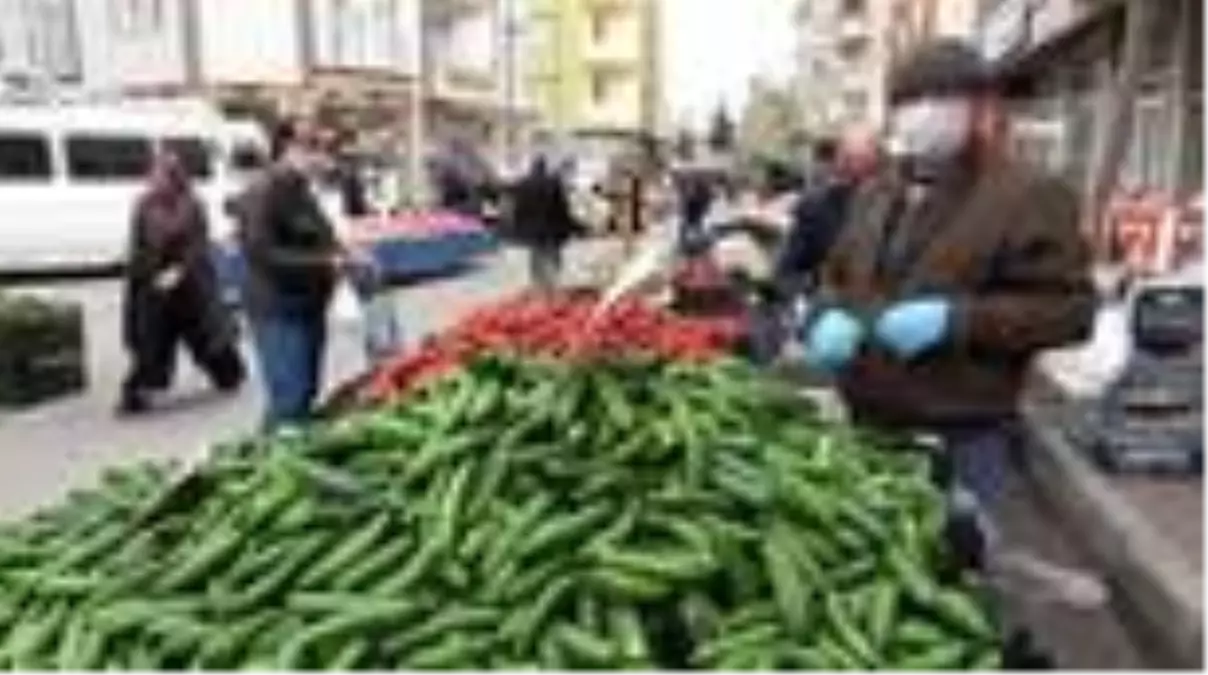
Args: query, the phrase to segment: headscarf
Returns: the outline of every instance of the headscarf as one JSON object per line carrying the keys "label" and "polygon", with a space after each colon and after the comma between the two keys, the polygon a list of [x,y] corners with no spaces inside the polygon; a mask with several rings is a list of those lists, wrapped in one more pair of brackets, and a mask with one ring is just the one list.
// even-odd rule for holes
{"label": "headscarf", "polygon": [[162,152],[156,156],[150,172],[148,188],[142,200],[143,220],[148,230],[147,234],[152,244],[162,244],[176,240],[189,228],[193,210],[193,196],[190,177],[184,165],[178,156],[170,152]]}

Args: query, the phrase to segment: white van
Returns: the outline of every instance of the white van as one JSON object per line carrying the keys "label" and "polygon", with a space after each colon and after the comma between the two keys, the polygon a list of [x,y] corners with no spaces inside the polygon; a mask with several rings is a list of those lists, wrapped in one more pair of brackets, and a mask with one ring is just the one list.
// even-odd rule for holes
{"label": "white van", "polygon": [[123,262],[132,206],[145,187],[149,164],[157,148],[169,148],[178,154],[196,180],[196,186],[207,207],[214,238],[226,238],[232,225],[222,209],[224,200],[239,188],[247,173],[263,164],[266,142],[252,123],[225,123],[215,110],[163,102],[104,106],[72,105],[57,107],[0,107],[0,272],[42,272],[62,270],[107,269]]}

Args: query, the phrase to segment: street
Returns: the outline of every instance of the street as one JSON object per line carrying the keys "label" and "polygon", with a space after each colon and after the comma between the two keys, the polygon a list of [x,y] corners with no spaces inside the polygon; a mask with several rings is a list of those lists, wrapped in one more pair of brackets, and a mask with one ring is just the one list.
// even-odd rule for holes
{"label": "street", "polygon": [[[0,413],[0,517],[13,518],[55,500],[72,487],[86,486],[105,467],[148,459],[195,458],[214,442],[235,438],[255,429],[261,413],[261,392],[252,352],[245,343],[243,351],[248,360],[252,378],[237,396],[226,398],[210,392],[203,375],[182,355],[177,380],[169,397],[155,413],[135,419],[119,419],[114,415],[117,393],[127,363],[120,342],[120,281],[102,281],[54,285],[22,290],[84,304],[89,384],[84,394],[13,413]],[[479,265],[455,277],[426,281],[394,291],[398,315],[408,342],[447,325],[474,306],[520,289],[527,280],[527,262],[520,251],[506,249],[480,260]],[[333,322],[326,364],[325,385],[330,389],[365,369],[358,325]],[[569,254],[566,274],[569,282],[591,273],[591,264],[609,244],[594,241],[578,244]]]}

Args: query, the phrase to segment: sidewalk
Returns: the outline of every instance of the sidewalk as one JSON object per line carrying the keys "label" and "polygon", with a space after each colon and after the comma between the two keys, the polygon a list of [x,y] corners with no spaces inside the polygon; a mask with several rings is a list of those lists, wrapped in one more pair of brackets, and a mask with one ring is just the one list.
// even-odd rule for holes
{"label": "sidewalk", "polygon": [[1031,439],[1029,458],[1031,477],[1065,527],[1077,535],[1090,558],[1109,574],[1114,592],[1114,601],[1153,647],[1164,666],[1201,668],[1203,661],[1203,543],[1204,509],[1202,476],[1112,476],[1104,473],[1067,440],[1063,432],[1072,413],[1062,390],[1051,382],[1038,381],[1024,408]]}

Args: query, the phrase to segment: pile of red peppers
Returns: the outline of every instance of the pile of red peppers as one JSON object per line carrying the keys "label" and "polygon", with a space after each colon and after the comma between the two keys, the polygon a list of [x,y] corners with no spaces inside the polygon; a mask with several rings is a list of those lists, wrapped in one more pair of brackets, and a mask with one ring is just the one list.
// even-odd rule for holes
{"label": "pile of red peppers", "polygon": [[369,380],[364,396],[371,401],[385,400],[452,369],[480,354],[505,353],[566,359],[589,359],[618,354],[646,354],[674,360],[707,360],[727,354],[740,337],[741,321],[731,318],[694,318],[678,316],[637,299],[626,298],[595,317],[597,295],[585,291],[552,296],[524,295],[480,308],[447,330],[429,338],[417,349],[406,352],[380,366]]}

